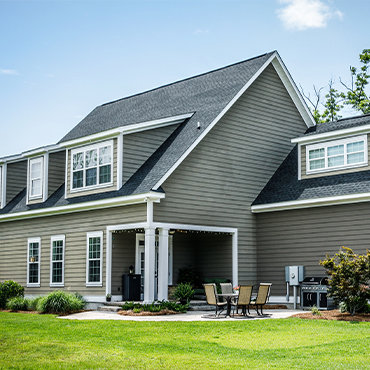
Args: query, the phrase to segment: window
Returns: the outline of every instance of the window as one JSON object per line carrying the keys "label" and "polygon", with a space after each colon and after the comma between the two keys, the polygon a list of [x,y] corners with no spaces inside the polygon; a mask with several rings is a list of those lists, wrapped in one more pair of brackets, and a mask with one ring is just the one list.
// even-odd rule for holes
{"label": "window", "polygon": [[39,158],[30,159],[29,162],[29,199],[35,199],[42,198],[43,194],[43,157],[39,157]]}
{"label": "window", "polygon": [[368,160],[367,155],[367,135],[355,137],[329,142],[311,145],[306,146],[306,173],[312,173],[361,166],[366,165]]}
{"label": "window", "polygon": [[2,183],[3,179],[2,181],[3,173],[3,168],[4,167],[0,166],[0,209],[2,206],[2,193],[3,185]]}
{"label": "window", "polygon": [[64,286],[64,264],[65,242],[65,235],[60,235],[58,236],[51,236],[51,253],[50,276],[50,286]]}
{"label": "window", "polygon": [[41,245],[41,238],[29,238],[28,241],[27,264],[27,287],[40,287],[40,267]]}
{"label": "window", "polygon": [[72,150],[71,190],[88,189],[112,184],[112,172],[113,168],[112,164],[113,156],[113,142],[111,141]]}
{"label": "window", "polygon": [[87,233],[87,252],[86,283],[87,286],[102,286],[102,263],[103,255],[102,257],[103,243],[103,232],[94,232],[92,233]]}

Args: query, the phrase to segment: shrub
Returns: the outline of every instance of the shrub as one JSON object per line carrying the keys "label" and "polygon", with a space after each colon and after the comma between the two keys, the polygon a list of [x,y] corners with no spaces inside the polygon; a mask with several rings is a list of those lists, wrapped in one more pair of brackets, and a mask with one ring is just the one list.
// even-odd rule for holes
{"label": "shrub", "polygon": [[55,291],[42,298],[38,301],[37,309],[43,313],[65,314],[78,311],[84,308],[85,302],[83,301],[74,294],[69,293],[62,291]]}
{"label": "shrub", "polygon": [[9,299],[6,304],[6,308],[7,308],[12,311],[25,311],[29,310],[29,300],[25,298],[18,296],[20,297],[14,297]]}
{"label": "shrub", "polygon": [[190,299],[193,297],[194,293],[194,291],[190,283],[182,283],[177,286],[175,291],[174,293],[174,297],[180,300],[180,303],[185,304],[185,303],[189,303]]}
{"label": "shrub", "polygon": [[166,309],[177,312],[186,312],[188,308],[188,305],[184,305],[174,302],[164,301],[160,301],[162,302],[158,302],[150,304],[143,304],[131,302],[127,302],[121,306],[123,311],[128,311],[132,310],[134,313],[138,313],[143,311],[150,312],[159,312],[165,309]]}
{"label": "shrub", "polygon": [[36,311],[40,310],[38,308],[38,304],[40,300],[43,297],[37,297],[33,299],[29,299],[28,302],[28,309],[32,311]]}
{"label": "shrub", "polygon": [[194,287],[201,287],[202,282],[200,276],[200,275],[194,268],[190,267],[183,267],[185,268],[180,268],[178,274],[177,284],[185,283],[189,283],[190,284]]}
{"label": "shrub", "polygon": [[7,300],[14,297],[23,297],[24,293],[24,288],[19,284],[18,283],[11,280],[6,281],[2,282],[4,283],[0,283],[0,308],[5,308]]}
{"label": "shrub", "polygon": [[321,316],[321,313],[316,305],[313,305],[311,309],[311,313],[314,315]]}
{"label": "shrub", "polygon": [[329,287],[328,292],[333,298],[336,304],[342,303],[342,308],[353,315],[357,313],[366,312],[368,307],[367,300],[370,299],[370,289],[369,285],[370,275],[370,251],[365,255],[357,255],[349,248],[344,248],[332,257],[327,256],[325,260],[319,262],[326,270],[329,277],[328,281]]}

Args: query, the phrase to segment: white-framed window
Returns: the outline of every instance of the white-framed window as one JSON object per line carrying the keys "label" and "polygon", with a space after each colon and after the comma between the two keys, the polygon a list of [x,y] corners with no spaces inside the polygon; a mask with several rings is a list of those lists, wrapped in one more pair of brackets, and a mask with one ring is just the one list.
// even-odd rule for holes
{"label": "white-framed window", "polygon": [[41,251],[41,240],[38,236],[38,238],[29,238],[27,248],[27,287],[40,287],[40,273]]}
{"label": "white-framed window", "polygon": [[3,189],[3,166],[0,165],[0,209],[2,206],[2,197],[3,193],[2,195]]}
{"label": "white-framed window", "polygon": [[43,197],[43,184],[44,180],[43,176],[44,168],[44,159],[42,156],[37,158],[33,158],[29,160],[29,182],[28,186],[29,192],[29,198],[30,200],[34,199],[38,199]]}
{"label": "white-framed window", "polygon": [[104,142],[80,148],[73,149],[71,152],[71,191],[83,190],[97,188],[112,185],[113,181],[113,140]]}
{"label": "white-framed window", "polygon": [[306,174],[321,172],[357,167],[367,165],[368,161],[367,136],[365,135],[327,142],[309,145],[306,146]]}
{"label": "white-framed window", "polygon": [[103,231],[97,232],[91,232],[87,233],[87,250],[86,273],[86,286],[102,286],[102,279],[103,257]]}
{"label": "white-framed window", "polygon": [[64,267],[65,245],[65,235],[51,236],[51,245],[50,268],[50,286],[55,286],[57,287],[64,286]]}

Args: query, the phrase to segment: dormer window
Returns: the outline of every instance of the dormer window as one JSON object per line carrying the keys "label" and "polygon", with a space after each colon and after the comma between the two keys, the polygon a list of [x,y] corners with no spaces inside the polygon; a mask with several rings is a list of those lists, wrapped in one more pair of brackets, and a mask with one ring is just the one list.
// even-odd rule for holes
{"label": "dormer window", "polygon": [[30,200],[34,199],[38,199],[43,197],[43,189],[44,159],[42,156],[37,158],[33,158],[29,160],[29,198]]}
{"label": "dormer window", "polygon": [[307,173],[309,174],[314,173],[362,166],[367,165],[368,160],[367,151],[367,136],[363,135],[334,141],[309,145],[306,148]]}
{"label": "dormer window", "polygon": [[113,142],[111,141],[88,146],[81,148],[76,148],[71,151],[71,161],[72,165],[71,172],[71,191],[77,191],[81,189],[90,189],[112,185],[113,181]]}

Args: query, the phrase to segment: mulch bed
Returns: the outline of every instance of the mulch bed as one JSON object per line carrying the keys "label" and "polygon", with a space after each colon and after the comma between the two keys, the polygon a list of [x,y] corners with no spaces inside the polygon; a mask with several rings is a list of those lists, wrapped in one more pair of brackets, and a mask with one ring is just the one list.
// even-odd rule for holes
{"label": "mulch bed", "polygon": [[10,312],[15,313],[30,314],[39,314],[39,312],[37,311],[14,311],[5,309],[1,309],[0,312]]}
{"label": "mulch bed", "polygon": [[140,311],[142,312],[133,312],[133,310],[124,310],[118,311],[118,314],[125,316],[159,316],[164,315],[177,314],[181,312],[172,311],[172,310],[165,309],[158,312]]}
{"label": "mulch bed", "polygon": [[338,310],[330,310],[328,311],[320,311],[319,315],[315,315],[310,312],[302,313],[291,316],[293,317],[297,317],[302,319],[325,320],[349,321],[368,322],[370,322],[370,314],[357,314],[352,316],[351,314],[347,313],[342,313]]}

